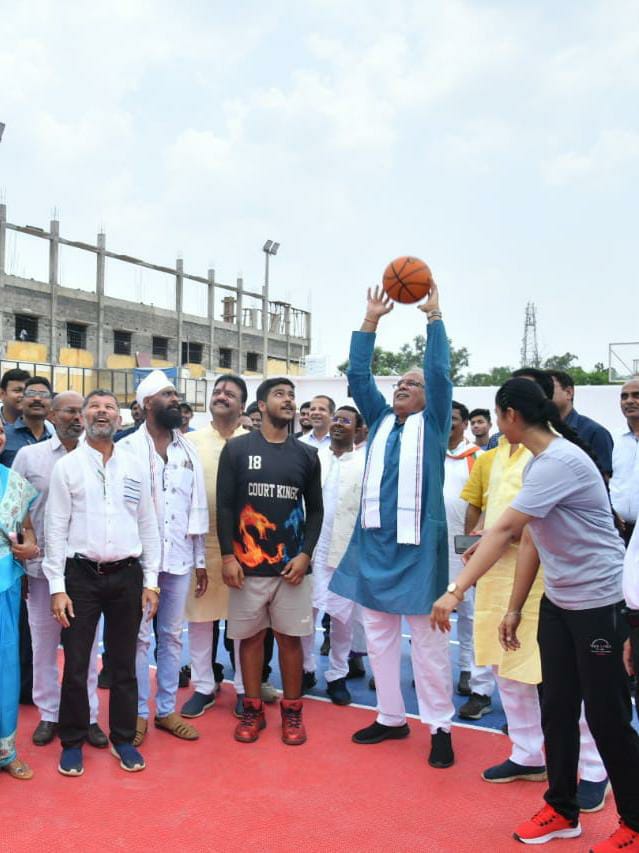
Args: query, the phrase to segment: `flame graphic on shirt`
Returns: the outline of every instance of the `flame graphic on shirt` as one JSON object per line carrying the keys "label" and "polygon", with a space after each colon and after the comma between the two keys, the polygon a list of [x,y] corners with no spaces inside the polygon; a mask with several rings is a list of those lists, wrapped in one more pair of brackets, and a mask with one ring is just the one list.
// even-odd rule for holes
{"label": "flame graphic on shirt", "polygon": [[[268,542],[268,530],[276,530],[276,525],[268,520],[266,516],[254,510],[248,503],[240,512],[239,527],[241,543],[233,542],[233,548],[235,557],[240,563],[248,568],[255,568],[264,563],[271,565],[281,563],[285,550],[283,543],[278,544],[275,555],[270,554],[260,546],[259,541]],[[249,527],[254,529],[258,535],[258,539],[249,531]]]}

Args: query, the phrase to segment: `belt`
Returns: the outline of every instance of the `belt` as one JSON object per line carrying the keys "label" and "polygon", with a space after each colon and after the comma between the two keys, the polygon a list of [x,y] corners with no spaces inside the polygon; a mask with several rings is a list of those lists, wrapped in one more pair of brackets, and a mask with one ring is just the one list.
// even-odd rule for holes
{"label": "belt", "polygon": [[121,560],[109,562],[100,562],[92,560],[76,552],[73,558],[74,561],[83,566],[92,570],[99,575],[109,575],[114,574],[126,568],[131,568],[136,566],[139,562],[137,557],[128,557]]}

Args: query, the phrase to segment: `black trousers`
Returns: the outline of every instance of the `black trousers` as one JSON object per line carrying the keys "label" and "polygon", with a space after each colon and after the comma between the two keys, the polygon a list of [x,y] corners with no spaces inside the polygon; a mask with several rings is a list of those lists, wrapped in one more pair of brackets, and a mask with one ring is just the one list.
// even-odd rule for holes
{"label": "black trousers", "polygon": [[28,614],[26,602],[21,598],[20,606],[19,629],[20,680],[20,704],[29,705],[33,705],[32,693],[33,683],[33,656],[31,634],[28,619]]}
{"label": "black trousers", "polygon": [[109,663],[112,680],[109,701],[110,738],[113,744],[131,743],[135,735],[138,694],[135,663],[137,639],[141,618],[142,570],[139,564],[110,575],[100,575],[72,559],[67,559],[65,575],[66,590],[73,603],[75,615],[69,628],[62,629],[61,638],[65,656],[59,715],[59,734],[63,747],[80,747],[87,736],[89,724],[89,708],[87,681],[91,650],[100,614],[104,614],[104,634],[109,650]]}
{"label": "black trousers", "polygon": [[639,737],[631,726],[632,710],[628,681],[623,664],[622,649],[629,630],[621,611],[623,603],[585,610],[568,610],[557,607],[544,596],[541,601],[538,633],[543,683],[541,709],[549,787],[545,795],[546,801],[568,820],[577,820],[579,813],[576,796],[579,753],[579,720],[582,697],[587,721],[611,782],[619,814],[632,829],[639,832]]}

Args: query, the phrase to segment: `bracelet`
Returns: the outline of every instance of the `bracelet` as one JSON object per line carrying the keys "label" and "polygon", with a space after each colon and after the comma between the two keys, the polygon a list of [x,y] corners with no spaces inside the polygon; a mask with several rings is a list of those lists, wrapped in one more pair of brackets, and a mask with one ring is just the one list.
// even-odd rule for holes
{"label": "bracelet", "polygon": [[376,318],[372,319],[367,316],[365,316],[365,322],[368,322],[374,325],[377,325],[378,321],[378,318]]}
{"label": "bracelet", "polygon": [[427,313],[427,319],[430,320],[434,318],[438,318],[440,319],[442,318],[442,314],[441,310],[437,309],[433,309],[432,311],[428,312]]}
{"label": "bracelet", "polygon": [[506,616],[521,616],[521,611],[516,610],[514,611],[507,611]]}

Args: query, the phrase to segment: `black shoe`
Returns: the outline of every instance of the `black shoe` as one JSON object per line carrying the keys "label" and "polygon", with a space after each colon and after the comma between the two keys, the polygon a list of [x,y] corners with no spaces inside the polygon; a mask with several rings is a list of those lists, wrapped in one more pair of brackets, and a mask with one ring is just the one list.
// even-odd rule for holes
{"label": "black shoe", "polygon": [[345,679],[357,679],[365,677],[366,673],[366,670],[363,664],[361,655],[355,655],[350,657],[348,663],[349,669]]}
{"label": "black shoe", "polygon": [[470,677],[471,675],[470,671],[461,670],[457,686],[457,691],[458,695],[467,696],[471,695]]}
{"label": "black shoe", "polygon": [[428,760],[429,765],[435,768],[442,769],[450,767],[454,764],[454,755],[450,733],[438,728],[436,733],[431,736],[431,751]]}
{"label": "black shoe", "polygon": [[32,741],[36,746],[43,746],[52,742],[56,734],[57,728],[57,723],[48,721],[41,721],[33,732]]}
{"label": "black shoe", "polygon": [[377,691],[376,690],[375,676],[371,676],[368,683],[368,688],[373,691]]}
{"label": "black shoe", "polygon": [[97,723],[92,723],[89,727],[87,736],[87,740],[90,745],[96,748],[102,749],[108,747],[108,738]]}
{"label": "black shoe", "polygon": [[464,719],[479,720],[484,715],[489,713],[493,710],[490,697],[482,695],[476,693],[472,693],[470,699],[459,708],[458,713],[459,717]]}
{"label": "black shoe", "polygon": [[321,645],[320,650],[320,656],[328,656],[330,651],[330,637],[328,634],[324,634],[324,639]]}
{"label": "black shoe", "polygon": [[188,687],[190,683],[191,671],[190,666],[186,665],[180,668],[179,675],[178,687],[183,688]]}
{"label": "black shoe", "polygon": [[304,693],[316,686],[317,682],[316,676],[314,672],[303,672],[302,685],[302,693]]}
{"label": "black shoe", "polygon": [[[216,662],[213,664],[213,668],[214,680],[216,685],[220,685],[224,680],[224,668],[222,664]],[[220,690],[218,687],[216,692]]]}
{"label": "black shoe", "polygon": [[410,734],[410,729],[407,723],[396,727],[392,727],[375,722],[369,726],[354,733],[352,737],[352,741],[359,744],[375,744],[390,739],[402,739],[406,737]]}
{"label": "black shoe", "polygon": [[105,689],[110,689],[112,681],[110,670],[103,668],[98,675],[97,684],[98,688]]}
{"label": "black shoe", "polygon": [[327,681],[327,694],[334,704],[344,706],[350,704],[352,701],[352,697],[346,686],[346,678],[341,678],[333,681]]}

